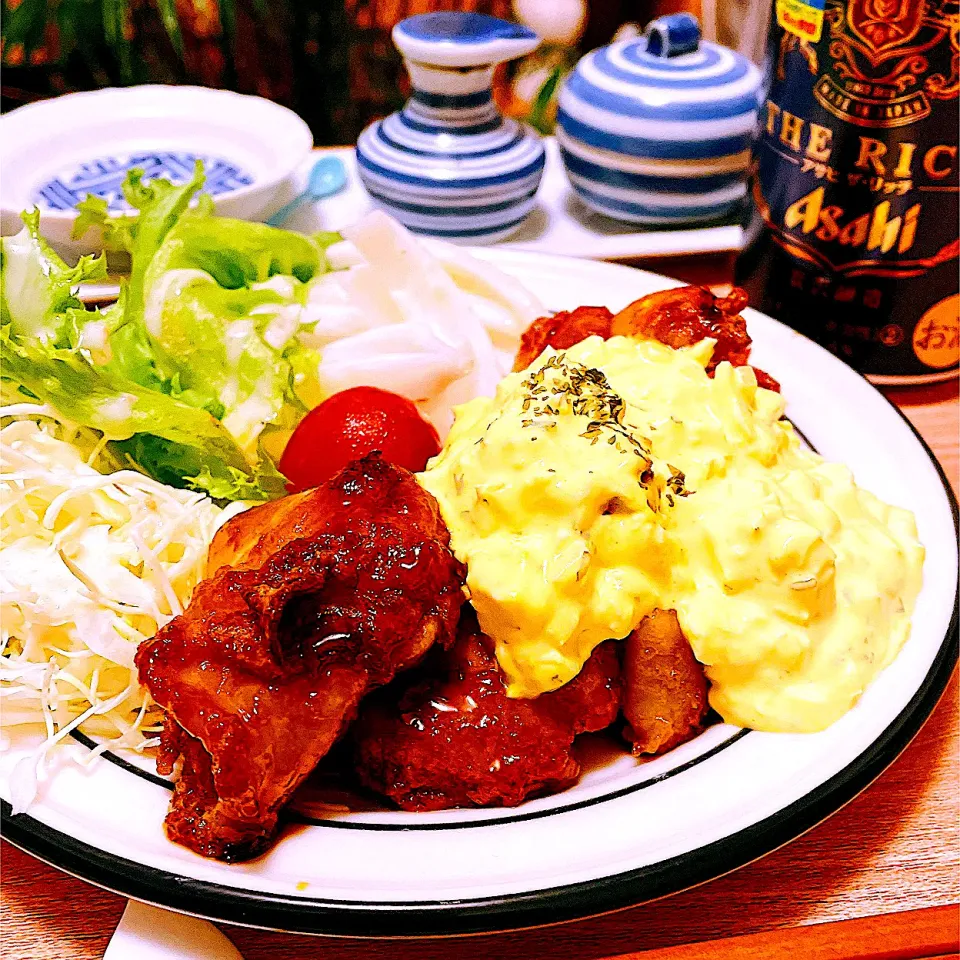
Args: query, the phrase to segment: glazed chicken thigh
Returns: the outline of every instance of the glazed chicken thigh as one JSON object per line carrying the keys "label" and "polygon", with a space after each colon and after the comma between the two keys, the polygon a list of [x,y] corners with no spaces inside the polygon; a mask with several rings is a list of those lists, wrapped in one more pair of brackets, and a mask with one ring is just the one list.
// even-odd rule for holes
{"label": "glazed chicken thigh", "polygon": [[533,796],[556,792],[576,782],[581,769],[571,749],[576,735],[607,728],[618,715],[620,696],[620,668],[618,652],[613,642],[598,646],[577,677],[558,690],[530,699],[509,699],[491,639],[481,633],[472,614],[464,617],[457,640],[451,651],[436,651],[411,683],[401,680],[364,703],[352,733],[356,772],[365,785],[407,810],[428,810],[462,806],[514,806]]}
{"label": "glazed chicken thigh", "polygon": [[204,855],[226,860],[244,860],[264,850],[276,830],[279,810],[353,719],[364,694],[420,660],[435,642],[446,647],[453,641],[463,596],[464,569],[449,550],[449,536],[435,501],[408,472],[373,455],[351,464],[322,487],[251,510],[227,522],[210,549],[211,577],[200,584],[186,610],[139,649],[136,660],[141,678],[166,714],[157,768],[165,774],[181,763],[166,824],[170,838]]}

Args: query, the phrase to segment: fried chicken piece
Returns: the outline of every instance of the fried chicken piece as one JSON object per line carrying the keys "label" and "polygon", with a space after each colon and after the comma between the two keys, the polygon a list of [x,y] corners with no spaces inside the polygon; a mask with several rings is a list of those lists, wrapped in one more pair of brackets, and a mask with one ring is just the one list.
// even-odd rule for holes
{"label": "fried chicken piece", "polygon": [[[374,464],[369,457],[351,465],[322,487],[261,504],[234,517],[216,533],[208,552],[206,574],[210,577],[225,565],[244,570],[260,566],[288,542],[342,527],[347,517],[336,518],[333,514],[350,514],[351,525],[363,520],[372,521],[391,515],[406,518],[405,522],[426,532],[428,536],[448,542],[448,534],[440,516],[437,503],[431,495],[424,496],[407,471],[400,470],[407,482],[402,483],[381,464],[369,476],[359,467],[359,463]],[[317,489],[330,489],[325,496],[318,495]]]}
{"label": "fried chicken piece", "polygon": [[[720,362],[729,361],[734,367],[749,364],[751,341],[741,311],[748,305],[748,296],[744,290],[735,287],[726,297],[718,297],[705,287],[685,286],[651,294],[632,303],[614,316],[611,326],[611,336],[641,336],[657,340],[674,348],[689,346],[709,337],[717,340],[712,357],[706,369],[711,377]],[[779,392],[779,384],[761,370],[754,368],[759,386]]]}
{"label": "fried chicken piece", "polygon": [[566,311],[537,319],[523,334],[513,370],[520,371],[526,369],[549,345],[557,350],[566,349],[594,335],[607,340],[611,335],[612,312],[604,307],[582,306],[570,311]]}
{"label": "fried chicken piece", "polygon": [[[632,303],[615,315],[601,307],[582,307],[537,320],[523,335],[514,370],[523,370],[548,346],[563,350],[595,334],[605,339],[613,336],[630,336],[654,339],[674,348],[689,346],[709,337],[717,341],[712,358],[706,369],[711,377],[720,361],[729,361],[734,367],[748,364],[752,342],[740,313],[748,303],[746,292],[736,287],[725,297],[718,297],[705,287],[685,286],[647,295]],[[779,392],[779,384],[764,371],[754,368],[759,386]]]}
{"label": "fried chicken piece", "polygon": [[462,806],[516,806],[529,797],[557,792],[575,783],[581,769],[570,748],[579,733],[602,730],[615,720],[619,706],[619,656],[614,642],[598,646],[577,677],[561,688],[533,699],[508,699],[491,638],[480,633],[473,619],[465,617],[453,650],[438,655],[427,680],[405,685],[400,692],[391,687],[364,705],[350,735],[354,744],[355,768],[362,782],[406,810],[420,811]]}
{"label": "fried chicken piece", "polygon": [[[324,485],[307,493],[233,518],[222,530],[214,574],[199,585],[187,609],[139,648],[135,661],[142,681],[166,713],[157,770],[168,774],[182,760],[166,822],[168,837],[204,855],[234,862],[255,856],[269,845],[281,808],[353,719],[364,693],[418,662],[435,642],[448,647],[453,641],[463,597],[464,568],[449,551],[449,536],[435,501],[408,472],[373,455],[351,464]],[[237,567],[221,563],[231,554]]]}
{"label": "fried chicken piece", "polygon": [[686,347],[709,336],[717,341],[712,358],[706,370],[711,373],[718,363],[725,360],[736,366],[748,363],[751,341],[747,333],[745,320],[738,314],[748,303],[746,292],[736,287],[727,297],[717,297],[708,289],[696,286],[684,286],[648,295],[632,303],[614,316],[611,325],[611,336],[639,336],[657,340],[673,348]]}
{"label": "fried chicken piece", "polygon": [[627,722],[624,733],[631,742],[634,756],[663,753],[699,734],[707,709],[707,682],[702,665],[697,661],[673,611],[663,611],[658,609],[644,619],[627,639],[623,661],[622,711]]}

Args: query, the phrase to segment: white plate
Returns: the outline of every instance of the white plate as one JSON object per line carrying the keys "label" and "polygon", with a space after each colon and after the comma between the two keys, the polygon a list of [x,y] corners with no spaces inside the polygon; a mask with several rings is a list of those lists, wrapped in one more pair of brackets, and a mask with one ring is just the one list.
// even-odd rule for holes
{"label": "white plate", "polygon": [[[543,253],[599,260],[616,260],[737,251],[743,247],[744,231],[738,222],[725,222],[718,225],[683,228],[645,228],[607,218],[590,210],[571,191],[554,139],[550,136],[546,141],[546,163],[534,210],[516,233],[495,245],[497,249]],[[302,208],[288,220],[285,227],[309,233],[318,230],[338,230],[356,220],[373,205],[357,176],[354,148],[339,148],[328,152],[339,156],[348,168],[347,188],[339,194]],[[319,154],[314,154],[300,170],[300,182],[305,184],[309,170]]]}
{"label": "white plate", "polygon": [[149,176],[168,176],[180,182],[191,175],[194,157],[204,158],[208,171],[207,186],[221,215],[246,219],[266,218],[290,198],[294,175],[312,149],[312,136],[306,124],[294,112],[262,98],[200,87],[145,85],[72,94],[21,107],[0,118],[0,227],[4,236],[20,229],[19,213],[37,204],[41,211],[41,232],[66,257],[102,250],[97,230],[76,241],[71,239],[75,202],[89,191],[114,200],[128,166],[143,167]]}
{"label": "white plate", "polygon": [[[640,765],[622,751],[592,766],[577,786],[556,796],[531,801],[518,808],[427,813],[364,812],[291,823],[272,851],[253,863],[228,865],[204,859],[165,840],[162,824],[170,789],[145,760],[140,770],[118,759],[84,771],[64,761],[28,814],[13,817],[3,802],[3,832],[13,843],[55,865],[122,894],[204,917],[285,930],[350,935],[448,934],[513,928],[594,914],[672,893],[745,864],[794,838],[846,803],[878,775],[908,743],[933,708],[956,662],[957,546],[955,504],[936,461],[904,418],[873,387],[826,351],[768,317],[747,311],[756,363],[781,381],[790,417],[810,443],[827,458],[848,463],[860,483],[887,501],[914,509],[927,558],[909,642],[853,710],[825,732],[807,735],[765,734],[718,725],[665,756]],[[601,302],[614,309],[673,281],[620,266],[500,251],[479,253],[518,277],[555,310]],[[19,742],[0,760],[0,797],[9,798],[8,772],[27,744]]]}

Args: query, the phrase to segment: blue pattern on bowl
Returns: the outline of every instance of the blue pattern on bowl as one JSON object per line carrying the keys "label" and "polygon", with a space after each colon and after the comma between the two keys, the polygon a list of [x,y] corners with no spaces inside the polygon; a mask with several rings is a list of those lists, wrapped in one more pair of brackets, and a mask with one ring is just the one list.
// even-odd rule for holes
{"label": "blue pattern on bowl", "polygon": [[224,159],[185,152],[153,151],[114,157],[101,157],[82,163],[38,187],[30,200],[42,209],[58,211],[70,210],[89,195],[106,199],[110,210],[118,213],[130,209],[123,196],[121,187],[129,170],[136,168],[144,172],[144,181],[163,177],[176,184],[186,183],[192,178],[196,159],[204,161],[206,176],[204,191],[212,195],[219,195],[254,183],[253,177],[235,164]]}
{"label": "blue pattern on bowl", "polygon": [[585,55],[563,85],[558,100],[557,141],[572,188],[589,207],[617,219],[659,226],[718,219],[742,204],[762,93],[761,73],[752,63],[727,48],[700,41],[697,20],[684,13],[653,20],[643,37],[615,43]]}
{"label": "blue pattern on bowl", "polygon": [[500,115],[491,97],[492,65],[535,46],[538,38],[526,28],[480,14],[424,14],[402,21],[394,30],[394,40],[406,58],[414,89],[404,109],[364,129],[357,142],[357,158],[360,181],[377,204],[414,232],[465,242],[492,242],[511,234],[533,209],[546,157],[542,141],[532,129]]}

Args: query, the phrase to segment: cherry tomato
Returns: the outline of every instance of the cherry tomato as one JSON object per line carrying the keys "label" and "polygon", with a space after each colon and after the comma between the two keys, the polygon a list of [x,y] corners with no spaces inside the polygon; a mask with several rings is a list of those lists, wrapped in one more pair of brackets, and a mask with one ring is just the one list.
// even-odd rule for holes
{"label": "cherry tomato", "polygon": [[292,435],[280,459],[279,469],[288,479],[288,491],[295,492],[317,486],[333,476],[351,461],[362,457],[373,451],[379,451],[385,460],[414,471],[422,470],[428,460],[440,451],[438,433],[421,415],[411,400],[375,387],[360,386],[331,395],[305,416]]}

